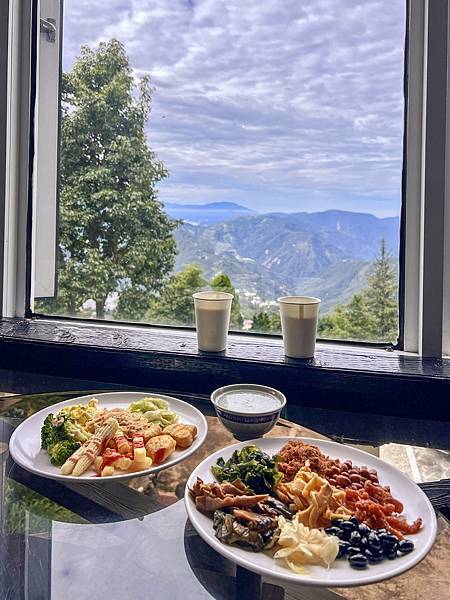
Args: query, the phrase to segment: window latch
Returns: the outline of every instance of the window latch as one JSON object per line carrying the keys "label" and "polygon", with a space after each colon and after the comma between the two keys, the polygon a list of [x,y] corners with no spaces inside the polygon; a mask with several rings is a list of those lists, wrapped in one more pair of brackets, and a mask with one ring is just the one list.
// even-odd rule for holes
{"label": "window latch", "polygon": [[56,20],[52,18],[40,18],[40,32],[46,34],[47,40],[48,42],[53,43],[56,41]]}

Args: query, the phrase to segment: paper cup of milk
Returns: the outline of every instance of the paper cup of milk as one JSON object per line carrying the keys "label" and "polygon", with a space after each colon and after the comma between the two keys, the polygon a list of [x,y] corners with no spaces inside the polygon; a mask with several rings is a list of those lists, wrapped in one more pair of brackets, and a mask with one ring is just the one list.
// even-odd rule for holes
{"label": "paper cup of milk", "polygon": [[301,296],[285,296],[278,299],[280,313],[285,355],[294,358],[310,358],[314,356],[316,339],[319,308],[321,300],[315,297]]}
{"label": "paper cup of milk", "polygon": [[225,292],[207,291],[203,292],[198,292],[193,294],[195,313],[198,349],[203,351],[218,352],[225,350],[227,345],[227,340],[233,295]]}

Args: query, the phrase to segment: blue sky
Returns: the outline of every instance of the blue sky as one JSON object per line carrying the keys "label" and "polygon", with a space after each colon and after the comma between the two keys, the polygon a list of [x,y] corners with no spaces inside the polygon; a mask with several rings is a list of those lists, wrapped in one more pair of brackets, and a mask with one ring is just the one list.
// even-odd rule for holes
{"label": "blue sky", "polygon": [[64,45],[64,69],[69,69],[82,44],[94,44],[115,37],[124,43],[136,75],[150,74],[155,90],[148,132],[149,143],[170,170],[170,176],[160,187],[160,197],[167,201],[185,203],[234,201],[259,211],[311,211],[337,209],[370,212],[381,217],[400,214],[403,114],[403,52],[405,17],[405,0],[216,0],[65,0]]}

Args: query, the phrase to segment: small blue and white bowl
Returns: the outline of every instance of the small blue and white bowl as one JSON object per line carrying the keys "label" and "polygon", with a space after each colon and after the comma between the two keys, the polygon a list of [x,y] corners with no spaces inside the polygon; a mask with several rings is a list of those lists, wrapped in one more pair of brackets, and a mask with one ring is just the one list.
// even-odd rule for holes
{"label": "small blue and white bowl", "polygon": [[222,387],[214,391],[211,396],[211,400],[215,408],[216,414],[223,425],[239,440],[245,440],[260,437],[271,430],[275,425],[286,402],[286,397],[279,391],[273,388],[256,384],[235,384]]}

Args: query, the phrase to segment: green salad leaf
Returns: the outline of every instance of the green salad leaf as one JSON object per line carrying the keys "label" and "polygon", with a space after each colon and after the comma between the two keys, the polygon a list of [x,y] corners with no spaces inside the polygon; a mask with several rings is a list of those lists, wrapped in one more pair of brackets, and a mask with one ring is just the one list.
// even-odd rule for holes
{"label": "green salad leaf", "polygon": [[132,403],[128,408],[131,412],[140,413],[148,420],[146,421],[157,423],[164,427],[172,424],[178,422],[178,415],[169,409],[169,405],[168,402],[160,398],[147,397]]}
{"label": "green salad leaf", "polygon": [[235,450],[230,458],[226,461],[221,457],[216,461],[216,465],[211,467],[212,472],[219,482],[226,481],[232,482],[239,479],[256,493],[265,493],[270,492],[273,488],[283,477],[282,473],[278,471],[276,465],[279,460],[277,456],[271,457],[255,445],[249,445],[240,450]]}

